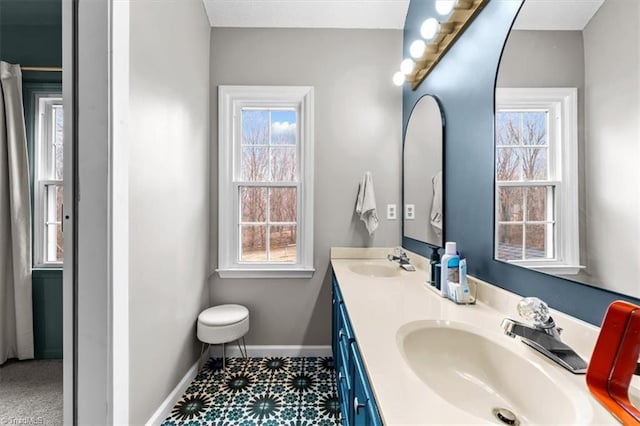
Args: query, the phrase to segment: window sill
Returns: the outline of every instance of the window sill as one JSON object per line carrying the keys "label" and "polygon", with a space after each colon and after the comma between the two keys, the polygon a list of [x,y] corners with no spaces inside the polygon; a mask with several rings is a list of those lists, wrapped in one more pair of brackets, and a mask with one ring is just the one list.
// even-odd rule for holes
{"label": "window sill", "polygon": [[221,278],[311,278],[316,270],[312,268],[299,268],[297,269],[216,269],[216,271]]}
{"label": "window sill", "polygon": [[63,271],[64,267],[63,268],[63,264],[52,264],[50,265],[40,265],[34,266],[32,267],[32,271]]}
{"label": "window sill", "polygon": [[582,265],[553,264],[540,264],[536,262],[508,262],[520,266],[536,270],[544,273],[548,273],[556,275],[575,275],[579,274],[586,267]]}

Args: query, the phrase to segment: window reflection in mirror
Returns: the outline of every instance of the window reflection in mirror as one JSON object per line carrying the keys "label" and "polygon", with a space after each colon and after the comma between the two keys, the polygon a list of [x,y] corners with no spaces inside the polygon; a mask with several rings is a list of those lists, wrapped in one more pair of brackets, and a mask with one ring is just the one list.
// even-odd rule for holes
{"label": "window reflection in mirror", "polygon": [[496,86],[495,159],[495,259],[639,298],[640,252],[640,173],[637,164],[640,153],[639,98],[640,2],[621,0],[601,0],[590,2],[539,2],[526,0],[507,40],[500,64]]}

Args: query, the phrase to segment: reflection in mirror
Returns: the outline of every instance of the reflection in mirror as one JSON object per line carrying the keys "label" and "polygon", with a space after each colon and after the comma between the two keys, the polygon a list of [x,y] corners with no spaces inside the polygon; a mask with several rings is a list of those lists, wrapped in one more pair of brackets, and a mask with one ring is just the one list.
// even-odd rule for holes
{"label": "reflection in mirror", "polygon": [[609,0],[549,2],[526,0],[515,22],[504,49],[496,84],[495,165],[496,174],[495,251],[496,259],[631,296],[640,297],[640,191],[640,175],[637,164],[640,157],[639,96],[639,1]]}
{"label": "reflection in mirror", "polygon": [[443,232],[444,226],[443,203],[443,122],[442,115],[437,99],[427,94],[417,102],[409,119],[405,136],[403,177],[404,181],[404,236],[439,247],[443,246]]}

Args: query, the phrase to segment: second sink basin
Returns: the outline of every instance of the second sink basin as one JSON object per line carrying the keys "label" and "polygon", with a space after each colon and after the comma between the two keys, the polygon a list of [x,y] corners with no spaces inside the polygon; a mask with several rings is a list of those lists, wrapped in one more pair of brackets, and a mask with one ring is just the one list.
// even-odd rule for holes
{"label": "second sink basin", "polygon": [[494,336],[483,335],[481,331],[461,323],[423,320],[406,324],[398,330],[397,340],[401,353],[413,372],[440,397],[461,409],[488,422],[500,424],[493,409],[505,408],[513,413],[521,424],[576,424],[587,422],[590,417],[589,405],[583,393],[563,389],[564,385],[551,378],[542,368],[499,342],[500,335]]}
{"label": "second sink basin", "polygon": [[387,263],[376,263],[368,262],[366,263],[356,263],[349,265],[349,269],[353,272],[357,274],[372,277],[395,277],[400,275],[400,268],[397,264]]}

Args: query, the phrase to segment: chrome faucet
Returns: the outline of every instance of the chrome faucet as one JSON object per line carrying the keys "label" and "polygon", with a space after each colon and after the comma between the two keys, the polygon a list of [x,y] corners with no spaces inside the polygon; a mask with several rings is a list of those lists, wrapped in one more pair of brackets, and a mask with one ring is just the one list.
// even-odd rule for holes
{"label": "chrome faucet", "polygon": [[389,261],[397,261],[404,270],[411,271],[415,271],[415,267],[411,264],[407,254],[402,248],[395,248],[395,255],[391,254],[386,255]]}
{"label": "chrome faucet", "polygon": [[549,312],[548,305],[540,299],[533,297],[521,299],[518,305],[518,311],[521,316],[534,324],[532,326],[507,318],[503,320],[501,325],[505,334],[513,338],[519,336],[521,341],[575,374],[586,374],[587,363],[572,349],[561,340],[560,336],[562,329],[557,327]]}

